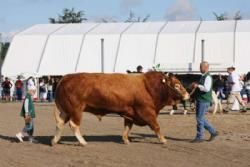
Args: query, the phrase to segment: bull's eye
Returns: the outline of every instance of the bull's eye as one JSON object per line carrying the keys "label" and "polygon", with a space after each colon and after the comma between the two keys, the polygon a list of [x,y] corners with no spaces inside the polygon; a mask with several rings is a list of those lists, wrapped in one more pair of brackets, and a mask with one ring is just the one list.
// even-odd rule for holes
{"label": "bull's eye", "polygon": [[180,88],[180,84],[175,84],[175,89],[179,90]]}
{"label": "bull's eye", "polygon": [[166,83],[166,79],[164,77],[162,80],[162,83]]}

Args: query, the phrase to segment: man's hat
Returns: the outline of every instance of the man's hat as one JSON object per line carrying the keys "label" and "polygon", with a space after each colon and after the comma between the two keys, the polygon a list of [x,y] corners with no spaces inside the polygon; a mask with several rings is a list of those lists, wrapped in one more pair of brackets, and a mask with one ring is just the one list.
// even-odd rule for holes
{"label": "man's hat", "polygon": [[235,70],[236,69],[235,66],[231,65],[233,66],[231,66],[226,69],[230,69]]}

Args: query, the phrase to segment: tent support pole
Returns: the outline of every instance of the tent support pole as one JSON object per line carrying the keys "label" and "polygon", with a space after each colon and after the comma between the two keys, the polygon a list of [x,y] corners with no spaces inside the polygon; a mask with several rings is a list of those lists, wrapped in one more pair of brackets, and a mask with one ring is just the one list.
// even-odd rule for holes
{"label": "tent support pole", "polygon": [[65,27],[66,25],[67,27],[66,23],[65,25],[63,25],[58,28],[52,32],[48,34],[45,42],[43,48],[40,59],[39,60],[38,66],[36,70],[36,73],[39,73],[41,65],[45,52],[47,46],[50,36],[59,30]]}
{"label": "tent support pole", "polygon": [[202,20],[200,20],[200,22],[195,32],[194,44],[193,53],[193,58],[192,63],[195,63],[196,47],[197,35],[202,23]]}
{"label": "tent support pole", "polygon": [[236,38],[237,24],[238,23],[236,19],[235,21],[234,33],[233,42],[233,64],[235,67],[236,63]]}
{"label": "tent support pole", "polygon": [[119,52],[121,44],[121,40],[123,35],[134,23],[130,23],[120,34],[118,43],[117,47],[115,60],[113,70],[113,72],[116,72],[116,65],[118,60]]}
{"label": "tent support pole", "polygon": [[83,52],[83,48],[85,41],[86,35],[89,34],[89,33],[100,25],[100,23],[94,26],[90,29],[86,33],[82,35],[82,38],[79,51],[75,66],[75,72],[78,72],[78,68],[80,59],[81,57],[81,53]]}
{"label": "tent support pole", "polygon": [[155,45],[155,49],[153,63],[155,66],[156,62],[156,61],[158,49],[159,38],[161,33],[166,26],[167,26],[168,22],[164,23],[164,24],[160,29],[157,34]]}
{"label": "tent support pole", "polygon": [[205,59],[205,51],[204,53],[205,45],[205,41],[203,38],[201,41],[201,61],[203,62]]}
{"label": "tent support pole", "polygon": [[102,37],[101,42],[101,72],[104,73],[104,40]]}

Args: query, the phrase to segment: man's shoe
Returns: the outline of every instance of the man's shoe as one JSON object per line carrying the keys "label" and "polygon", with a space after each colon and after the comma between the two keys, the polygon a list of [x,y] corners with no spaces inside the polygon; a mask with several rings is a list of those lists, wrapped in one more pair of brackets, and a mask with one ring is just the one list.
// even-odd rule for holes
{"label": "man's shoe", "polygon": [[21,133],[17,133],[19,134],[16,134],[17,139],[21,142],[23,142],[23,135]]}
{"label": "man's shoe", "polygon": [[228,114],[230,110],[228,109],[223,109],[223,113],[226,114]]}
{"label": "man's shoe", "polygon": [[243,110],[239,111],[242,113],[246,113],[247,111],[247,109],[245,107],[241,109]]}
{"label": "man's shoe", "polygon": [[209,141],[209,142],[214,140],[219,134],[216,130],[215,134],[211,134],[211,135],[208,141]]}
{"label": "man's shoe", "polygon": [[199,139],[195,138],[195,139],[190,142],[193,143],[200,143],[204,142],[204,139]]}

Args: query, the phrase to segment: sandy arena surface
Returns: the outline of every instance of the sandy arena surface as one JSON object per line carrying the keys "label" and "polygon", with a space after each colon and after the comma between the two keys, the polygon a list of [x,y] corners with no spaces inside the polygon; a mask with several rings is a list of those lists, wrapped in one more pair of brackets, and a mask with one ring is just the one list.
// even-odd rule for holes
{"label": "sandy arena surface", "polygon": [[[61,143],[51,148],[50,141],[55,131],[55,123],[53,115],[53,104],[36,104],[37,118],[35,121],[35,135],[40,144],[18,143],[14,136],[23,126],[23,120],[19,115],[21,103],[0,103],[0,148],[1,152],[0,159],[0,167],[75,167],[82,166],[87,167],[91,166],[108,167],[112,166],[123,167],[185,167],[250,167],[250,111],[245,114],[234,112],[227,114],[208,115],[208,118],[214,125],[221,134],[214,142],[205,142],[198,144],[193,144],[189,142],[195,135],[196,124],[194,112],[186,116],[179,114],[171,116],[164,112],[159,115],[158,119],[160,123],[162,131],[168,139],[168,144],[165,146],[161,145],[151,130],[147,127],[133,127],[131,135],[132,143],[127,146],[122,143],[121,136],[123,129],[123,119],[112,115],[103,118],[102,122],[99,122],[95,116],[85,113],[83,119],[81,130],[89,144],[85,147],[77,146],[77,141],[69,127],[70,126],[66,126]],[[206,140],[210,136],[206,132]]]}

